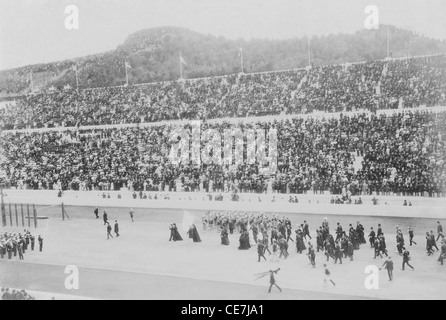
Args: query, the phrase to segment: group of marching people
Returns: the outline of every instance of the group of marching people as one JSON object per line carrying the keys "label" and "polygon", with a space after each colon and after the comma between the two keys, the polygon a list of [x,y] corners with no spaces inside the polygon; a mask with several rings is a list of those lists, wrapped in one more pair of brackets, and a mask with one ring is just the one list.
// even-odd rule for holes
{"label": "group of marching people", "polygon": [[[289,218],[278,218],[275,214],[271,215],[264,214],[256,215],[254,213],[242,212],[226,212],[222,211],[212,212],[208,211],[202,218],[203,226],[203,230],[213,230],[220,231],[222,241],[222,245],[229,245],[229,235],[235,232],[240,233],[239,244],[239,250],[246,250],[251,248],[251,239],[258,246],[260,242],[264,247],[263,252],[267,251],[271,253],[268,246],[272,245],[272,255],[280,251],[280,256],[284,256],[285,258],[289,255],[288,250],[288,241],[294,242],[291,222]],[[308,224],[304,223],[295,231],[296,235],[296,248],[299,253],[307,249],[303,240],[305,236],[309,236],[309,228]]]}
{"label": "group of marching people", "polygon": [[[29,250],[34,251],[36,239],[29,230],[24,230],[24,234],[18,233],[5,233],[0,235],[0,258],[5,260],[5,256],[9,261],[14,257],[19,257],[19,260],[24,260],[24,254]],[[42,252],[43,248],[43,238],[39,235],[37,240],[39,245],[39,251]]]}
{"label": "group of marching people", "polygon": [[[298,226],[294,232],[290,219],[285,217],[281,218],[274,214],[257,214],[246,212],[230,212],[220,211],[212,212],[208,211],[202,218],[204,230],[220,231],[221,245],[229,245],[229,235],[235,232],[239,234],[239,250],[246,250],[251,248],[251,240],[257,245],[258,262],[266,260],[265,253],[272,255],[272,260],[276,261],[282,257],[286,259],[289,255],[289,242],[294,242],[297,253],[301,254],[306,251],[311,264],[315,268],[316,252],[323,252],[327,262],[333,259],[334,263],[342,263],[343,258],[353,261],[354,253],[362,245],[367,244],[364,226],[358,220],[355,226],[349,225],[348,231],[343,229],[342,225],[338,222],[335,231],[336,238],[331,234],[328,220],[325,218],[321,225],[316,231],[316,244],[315,248],[308,240],[312,240],[309,226],[306,221]],[[372,227],[367,239],[374,252],[374,259],[386,257],[390,260],[386,239],[381,224],[379,224],[376,230]],[[438,260],[443,265],[446,255],[446,240],[443,235],[442,225],[438,221],[438,238],[433,231],[426,234],[428,255],[434,254],[432,248],[442,252]],[[410,253],[406,248],[402,229],[396,226],[396,250],[403,259],[402,269],[404,270],[406,265],[414,269],[410,262]],[[414,240],[414,231],[411,226],[409,230],[410,246],[417,243]],[[442,240],[441,249],[438,249],[436,242],[441,238]]]}
{"label": "group of marching people", "polygon": [[[170,225],[170,236],[169,241],[175,241],[173,242],[179,241],[183,241],[183,239],[180,234],[177,227],[176,223],[174,223]],[[195,225],[193,223],[189,228],[188,232],[187,233],[188,237],[194,241],[192,242],[201,242],[201,239],[197,229]]]}
{"label": "group of marching people", "polygon": [[[342,264],[342,259],[348,258],[353,262],[354,251],[359,249],[361,244],[366,243],[364,232],[364,228],[358,220],[356,228],[354,228],[352,224],[350,224],[348,233],[343,229],[342,225],[338,222],[336,228],[336,240],[330,233],[330,227],[326,217],[317,231],[316,244],[317,242],[317,252],[323,251],[327,262],[331,259],[333,259],[334,263],[338,263]],[[309,252],[309,256],[311,257],[313,253]],[[310,262],[314,265],[313,261]]]}
{"label": "group of marching people", "polygon": [[[265,214],[255,215],[254,213],[242,212],[226,212],[222,211],[212,212],[208,211],[202,218],[203,226],[204,230],[219,230],[221,233],[222,245],[229,245],[229,234],[233,234],[235,230],[240,234],[239,243],[239,250],[246,250],[251,248],[250,235],[257,246],[258,262],[262,259],[267,260],[265,256],[266,252],[272,255],[273,262],[283,257],[285,260],[289,255],[289,241],[294,242],[297,253],[301,254],[308,250],[307,254],[313,267],[315,267],[315,260],[316,252],[323,251],[328,261],[331,257],[335,263],[342,263],[342,258],[348,258],[353,261],[354,250],[359,249],[360,244],[366,243],[363,225],[359,221],[355,229],[351,224],[348,234],[344,231],[338,222],[336,232],[336,240],[330,233],[330,227],[326,218],[317,231],[316,242],[316,248],[307,240],[312,240],[310,233],[310,227],[306,221],[298,226],[293,235],[293,227],[290,219],[285,217],[280,218],[274,214],[270,215]],[[381,241],[386,243],[382,234]]]}
{"label": "group of marching people", "polygon": [[257,245],[258,259],[266,259],[265,254],[267,252],[271,255],[273,260],[284,258],[286,259],[289,255],[289,242],[295,242],[296,252],[302,253],[307,249],[305,241],[308,236],[311,240],[309,225],[305,222],[298,227],[293,236],[293,228],[290,219],[284,217],[280,218],[274,214],[270,215],[264,214],[255,215],[254,213],[244,212],[228,212],[222,211],[212,212],[208,211],[202,218],[203,226],[203,230],[213,230],[220,231],[221,241],[221,245],[229,245],[229,235],[235,232],[240,233],[238,250],[247,250],[251,248],[251,240]]}

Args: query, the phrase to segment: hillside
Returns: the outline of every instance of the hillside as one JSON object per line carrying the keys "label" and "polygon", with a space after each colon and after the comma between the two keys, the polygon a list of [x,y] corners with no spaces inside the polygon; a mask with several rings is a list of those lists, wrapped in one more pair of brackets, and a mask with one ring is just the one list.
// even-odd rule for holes
{"label": "hillside", "polygon": [[[81,88],[121,85],[125,83],[125,74],[124,59],[126,58],[132,67],[129,71],[130,84],[174,80],[179,79],[179,51],[187,63],[184,69],[185,78],[195,78],[221,75],[240,72],[239,48],[243,45],[245,72],[257,72],[300,68],[308,65],[308,42],[306,38],[279,40],[257,39],[249,41],[236,41],[210,35],[204,35],[185,29],[173,27],[161,27],[137,32],[129,36],[124,43],[112,51],[76,59],[24,67],[10,70],[0,71],[0,97],[28,93],[31,89],[31,69],[34,88],[42,89],[53,86],[61,88],[68,84],[72,87],[76,86],[75,73],[73,69],[74,62],[78,65],[79,82]],[[321,65],[382,59],[386,56],[387,27],[383,26],[380,30],[362,30],[352,35],[342,34],[311,38],[312,57],[314,65]],[[391,48],[394,57],[442,53],[446,52],[446,42],[427,38],[406,30],[390,27],[392,41]]]}

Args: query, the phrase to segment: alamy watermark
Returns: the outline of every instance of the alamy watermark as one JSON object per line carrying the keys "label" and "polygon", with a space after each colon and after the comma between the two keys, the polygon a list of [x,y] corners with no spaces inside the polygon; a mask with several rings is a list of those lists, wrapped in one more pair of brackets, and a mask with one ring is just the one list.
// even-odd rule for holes
{"label": "alamy watermark", "polygon": [[380,21],[379,16],[379,11],[377,6],[375,5],[368,5],[365,9],[364,13],[368,15],[365,20],[364,23],[364,27],[368,30],[378,30],[379,28]]}
{"label": "alamy watermark", "polygon": [[77,6],[75,5],[70,5],[65,8],[65,14],[67,15],[64,22],[65,28],[68,30],[78,30],[79,28],[79,10]]}
{"label": "alamy watermark", "polygon": [[65,269],[64,273],[69,275],[65,278],[64,286],[65,285],[66,290],[78,290],[79,288],[79,270],[77,266],[73,265],[67,265]]}
{"label": "alamy watermark", "polygon": [[239,127],[235,127],[221,131],[211,128],[202,130],[201,121],[193,121],[190,128],[178,127],[174,128],[170,135],[170,140],[172,144],[169,154],[169,160],[172,164],[179,165],[183,164],[202,165],[200,164],[208,165],[212,164],[223,165],[229,165],[256,164],[263,170],[275,173],[277,169],[278,147],[277,129],[271,128],[267,129],[263,128],[243,129]]}
{"label": "alamy watermark", "polygon": [[369,265],[365,268],[364,273],[368,275],[365,279],[364,283],[364,287],[368,290],[379,290],[379,282],[380,284],[379,277],[380,279],[379,270],[380,270],[377,266],[373,265]]}

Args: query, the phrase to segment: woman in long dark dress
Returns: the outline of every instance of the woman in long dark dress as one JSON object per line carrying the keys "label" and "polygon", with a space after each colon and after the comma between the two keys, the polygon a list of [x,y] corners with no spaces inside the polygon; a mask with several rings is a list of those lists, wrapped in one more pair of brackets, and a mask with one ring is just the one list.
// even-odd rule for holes
{"label": "woman in long dark dress", "polygon": [[221,244],[223,245],[227,245],[225,246],[229,245],[229,240],[228,233],[227,229],[222,229],[221,234]]}
{"label": "woman in long dark dress", "polygon": [[195,225],[191,225],[188,232],[189,236],[189,238],[193,239],[193,242],[201,242],[201,239],[198,233],[198,231]]}
{"label": "woman in long dark dress", "polygon": [[173,241],[181,241],[183,240],[180,234],[179,233],[178,229],[175,223],[173,223],[171,229],[172,227],[172,237]]}
{"label": "woman in long dark dress", "polygon": [[241,235],[239,241],[240,241],[240,245],[238,249],[242,250],[246,250],[250,249],[249,237],[249,233],[247,231],[243,231]]}

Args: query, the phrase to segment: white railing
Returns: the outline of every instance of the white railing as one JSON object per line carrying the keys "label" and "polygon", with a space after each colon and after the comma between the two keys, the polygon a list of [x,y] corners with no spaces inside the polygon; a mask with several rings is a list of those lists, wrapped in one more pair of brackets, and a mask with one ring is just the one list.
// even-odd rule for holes
{"label": "white railing", "polygon": [[[132,124],[121,124],[99,125],[72,127],[62,127],[13,130],[5,130],[0,132],[0,135],[20,133],[33,133],[56,132],[98,130],[118,129],[168,126],[177,127],[195,123],[202,120],[195,120],[188,119],[184,120],[171,120],[167,121]],[[313,118],[320,119],[339,119],[341,114],[346,117],[352,117],[361,115],[372,116],[371,112],[367,110],[358,110],[358,111],[331,113],[317,112],[306,114],[275,115],[254,117],[232,118],[225,118],[209,119],[204,122],[212,124],[226,123],[237,124],[241,123],[245,124],[250,123],[278,121],[296,119],[296,118],[303,119]],[[425,107],[382,110],[378,110],[376,114],[379,116],[382,115],[390,116],[394,114],[403,113],[425,112],[434,113],[446,112],[446,106],[439,106],[435,107]]]}

